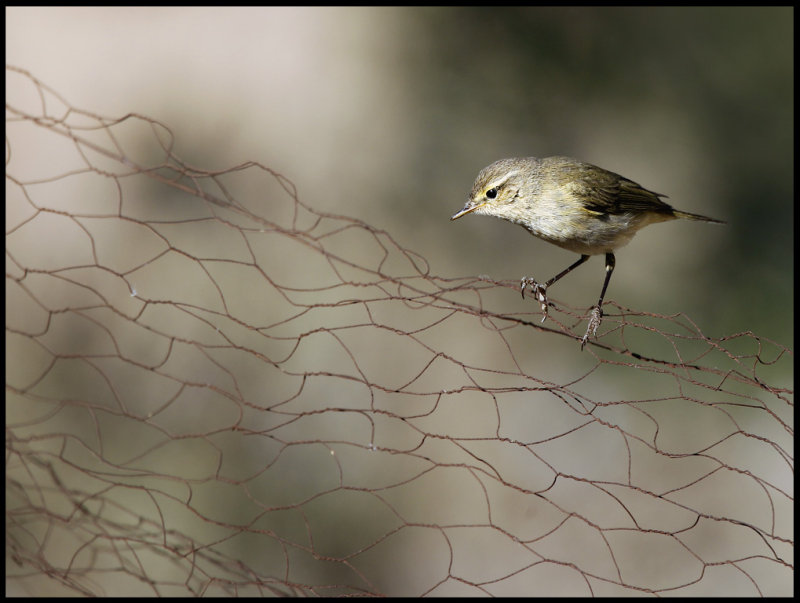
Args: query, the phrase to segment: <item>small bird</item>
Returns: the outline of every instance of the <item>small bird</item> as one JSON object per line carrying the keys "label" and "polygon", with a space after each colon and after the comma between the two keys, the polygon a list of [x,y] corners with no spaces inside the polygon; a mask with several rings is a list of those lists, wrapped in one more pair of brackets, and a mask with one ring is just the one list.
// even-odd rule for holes
{"label": "small bird", "polygon": [[661,200],[664,195],[650,191],[633,181],[605,169],[567,157],[556,156],[543,158],[512,158],[499,160],[481,170],[474,184],[466,205],[450,218],[454,220],[471,213],[495,216],[520,225],[539,238],[580,255],[577,261],[544,283],[539,283],[529,276],[520,279],[523,299],[527,286],[541,305],[544,321],[547,316],[548,303],[546,295],[547,288],[588,260],[591,255],[606,254],[605,278],[598,303],[592,308],[586,333],[581,340],[581,350],[590,337],[594,337],[602,319],[602,304],[615,264],[614,250],[628,243],[638,230],[650,224],[680,218],[717,223],[725,223],[713,218],[677,210]]}

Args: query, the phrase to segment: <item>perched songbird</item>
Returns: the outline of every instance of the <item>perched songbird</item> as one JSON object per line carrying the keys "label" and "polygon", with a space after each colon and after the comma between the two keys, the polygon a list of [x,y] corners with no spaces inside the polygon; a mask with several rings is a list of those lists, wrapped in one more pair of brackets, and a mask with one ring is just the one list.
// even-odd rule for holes
{"label": "perched songbird", "polygon": [[545,320],[547,316],[547,288],[594,255],[606,254],[606,274],[598,303],[592,309],[586,333],[582,339],[582,349],[590,336],[594,336],[602,318],[602,304],[615,264],[614,250],[628,243],[638,230],[649,224],[680,218],[718,223],[722,221],[696,214],[676,210],[660,199],[663,195],[647,190],[640,185],[613,172],[567,157],[549,157],[541,159],[531,157],[499,160],[479,172],[465,207],[451,217],[451,221],[471,212],[498,217],[520,225],[539,238],[581,255],[577,261],[541,285],[532,278],[523,277],[521,282],[522,296],[528,286],[541,305]]}

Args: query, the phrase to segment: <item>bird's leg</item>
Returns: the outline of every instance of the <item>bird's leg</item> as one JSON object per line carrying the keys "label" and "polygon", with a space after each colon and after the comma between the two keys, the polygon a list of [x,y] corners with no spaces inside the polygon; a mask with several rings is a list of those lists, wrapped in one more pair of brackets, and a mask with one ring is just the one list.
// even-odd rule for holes
{"label": "bird's leg", "polygon": [[609,251],[606,255],[606,274],[603,286],[599,300],[596,306],[592,308],[590,315],[586,333],[581,340],[581,351],[590,337],[594,337],[599,326],[603,315],[602,308],[603,300],[615,266],[615,255]]}
{"label": "bird's leg", "polygon": [[[543,284],[538,283],[533,277],[523,277],[521,280],[521,292],[524,300],[525,291],[526,287],[530,287],[534,296],[540,303],[543,315],[542,322],[547,318],[548,310],[548,302],[546,294],[547,288],[559,280],[567,274],[588,260],[590,255],[581,255],[578,260],[561,272]],[[606,291],[604,286],[603,292]],[[612,256],[612,264],[613,262],[613,254]]]}

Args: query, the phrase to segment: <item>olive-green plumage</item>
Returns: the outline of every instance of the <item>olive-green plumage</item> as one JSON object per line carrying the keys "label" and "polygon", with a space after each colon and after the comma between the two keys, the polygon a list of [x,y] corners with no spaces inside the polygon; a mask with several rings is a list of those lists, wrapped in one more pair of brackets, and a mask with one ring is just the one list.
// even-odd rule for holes
{"label": "olive-green plumage", "polygon": [[521,225],[537,237],[579,254],[591,255],[610,252],[628,243],[637,231],[648,224],[679,218],[718,222],[714,219],[676,210],[662,200],[663,195],[648,190],[630,180],[610,171],[566,157],[502,159],[483,169],[478,176],[465,207],[450,219],[455,219],[471,212],[499,217]]}
{"label": "olive-green plumage", "polygon": [[547,315],[548,303],[546,293],[547,288],[595,254],[606,254],[606,275],[598,303],[592,310],[586,334],[582,339],[582,347],[595,332],[601,321],[603,299],[615,265],[614,250],[628,243],[638,230],[649,224],[680,218],[719,223],[716,219],[677,210],[661,200],[664,195],[650,191],[633,181],[602,168],[566,157],[549,157],[541,159],[531,157],[499,160],[485,168],[479,173],[466,204],[451,220],[472,212],[501,218],[520,225],[539,238],[579,254],[581,258],[544,284],[524,276],[521,283],[523,297],[527,286],[541,304],[544,320]]}

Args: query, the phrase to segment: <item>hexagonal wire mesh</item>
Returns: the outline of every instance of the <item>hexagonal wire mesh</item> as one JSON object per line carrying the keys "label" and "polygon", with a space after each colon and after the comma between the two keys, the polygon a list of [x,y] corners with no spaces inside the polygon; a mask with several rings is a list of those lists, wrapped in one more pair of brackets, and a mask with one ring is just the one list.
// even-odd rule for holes
{"label": "hexagonal wire mesh", "polygon": [[584,312],[558,303],[543,326],[534,301],[519,302],[518,283],[433,275],[424,258],[398,244],[389,233],[347,216],[322,214],[300,199],[290,179],[254,162],[215,172],[194,168],[174,156],[169,128],[139,114],[111,120],[77,109],[25,71],[8,70],[31,85],[29,106],[7,106],[7,407],[7,590],[19,593],[158,594],[460,595],[786,594],[792,591],[793,499],[791,352],[750,332],[711,339],[686,316],[660,316],[608,303],[599,339],[579,353]]}

